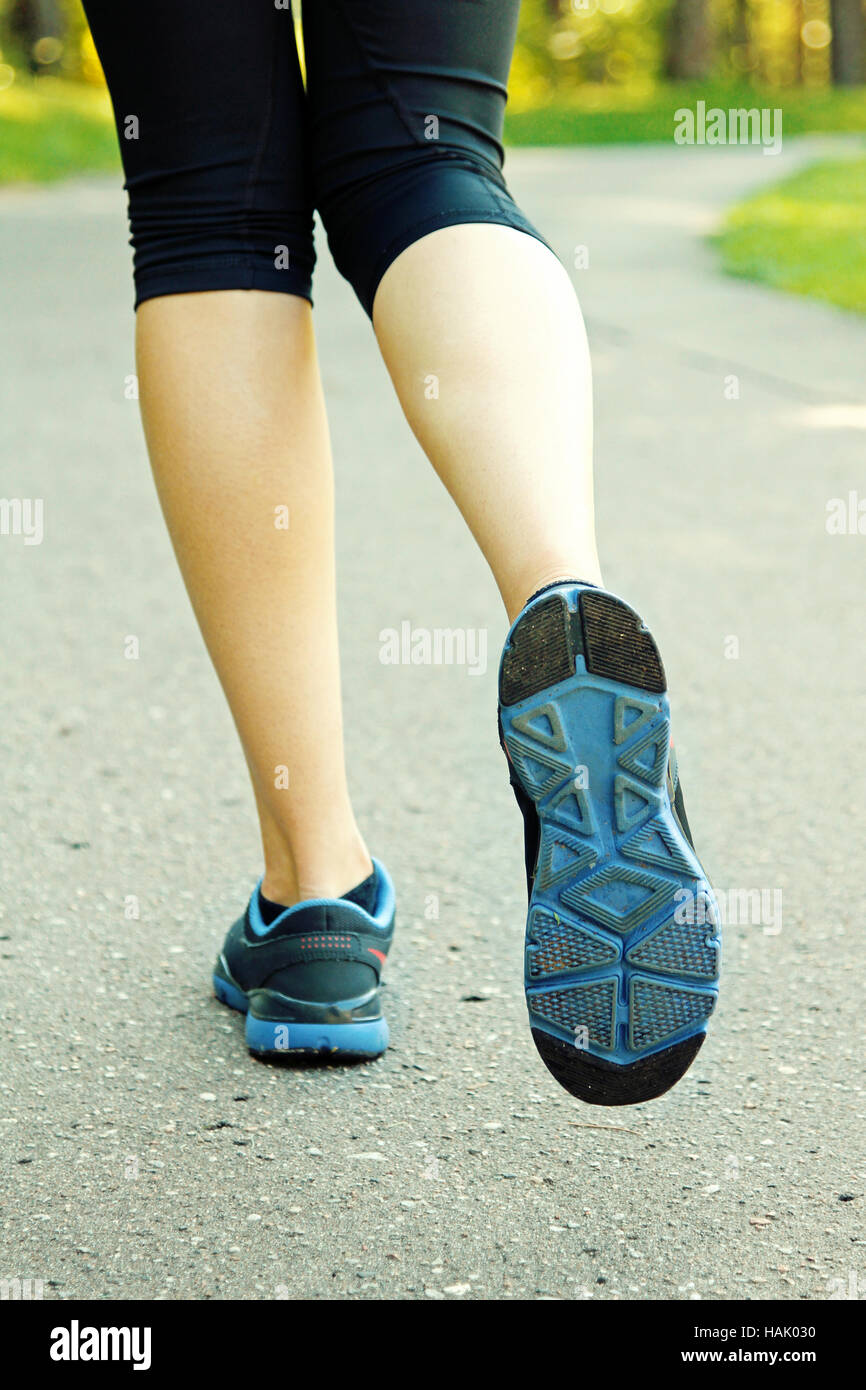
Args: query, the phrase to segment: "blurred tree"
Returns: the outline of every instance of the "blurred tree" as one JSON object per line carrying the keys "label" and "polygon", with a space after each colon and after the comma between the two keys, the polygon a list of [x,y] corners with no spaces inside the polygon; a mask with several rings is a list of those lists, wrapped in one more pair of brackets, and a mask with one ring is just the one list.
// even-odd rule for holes
{"label": "blurred tree", "polygon": [[736,74],[748,73],[753,70],[755,63],[749,5],[748,0],[732,0],[729,16],[727,46],[729,64]]}
{"label": "blurred tree", "polygon": [[707,0],[674,0],[668,19],[667,45],[665,64],[665,75],[672,80],[700,80],[707,76],[711,66],[713,54],[712,36],[708,10]]}
{"label": "blurred tree", "polygon": [[0,43],[5,61],[34,74],[59,74],[72,77],[91,76],[84,72],[84,49],[93,50],[80,0],[0,0]]}
{"label": "blurred tree", "polygon": [[8,28],[13,40],[21,47],[31,73],[44,73],[58,70],[63,51],[64,18],[57,0],[13,0],[7,21]]}
{"label": "blurred tree", "polygon": [[833,84],[839,86],[852,86],[866,81],[866,65],[863,60],[866,47],[866,25],[861,0],[830,0],[830,19],[832,32],[831,67]]}
{"label": "blurred tree", "polygon": [[[511,106],[527,108],[570,97],[579,89],[612,85],[637,91],[666,78],[678,81],[715,79],[785,88],[799,82],[809,86],[849,86],[866,81],[866,0],[522,0],[518,43],[511,75]],[[101,85],[102,73],[79,0],[0,0],[0,47],[3,63],[38,74],[53,73]]]}

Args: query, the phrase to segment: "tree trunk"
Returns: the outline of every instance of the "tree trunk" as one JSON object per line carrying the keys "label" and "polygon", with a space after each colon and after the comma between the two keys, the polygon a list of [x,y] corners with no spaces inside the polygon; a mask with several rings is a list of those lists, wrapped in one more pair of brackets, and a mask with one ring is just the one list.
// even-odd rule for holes
{"label": "tree trunk", "polygon": [[15,0],[11,7],[9,23],[13,31],[29,37],[34,42],[41,36],[60,37],[64,29],[63,17],[58,0]]}
{"label": "tree trunk", "polygon": [[34,55],[34,45],[42,38],[62,38],[65,30],[64,18],[58,0],[15,0],[9,13],[8,24],[10,32],[18,41],[23,48],[31,73],[50,73],[59,71],[60,65],[59,57],[48,63],[38,61]]}
{"label": "tree trunk", "polygon": [[738,80],[746,79],[750,81],[755,72],[756,58],[752,37],[748,0],[733,0],[725,38],[725,42],[729,55],[729,70],[732,70]]}
{"label": "tree trunk", "polygon": [[750,46],[750,36],[749,13],[747,0],[734,0],[729,31],[731,43],[746,48]]}
{"label": "tree trunk", "polygon": [[863,60],[866,35],[866,25],[860,0],[830,0],[830,9],[832,33],[831,61],[833,85],[838,86],[852,86],[866,81],[866,65]]}
{"label": "tree trunk", "polygon": [[711,58],[711,36],[706,0],[674,0],[669,18],[665,70],[666,76],[673,80],[692,80],[705,78],[709,70]]}

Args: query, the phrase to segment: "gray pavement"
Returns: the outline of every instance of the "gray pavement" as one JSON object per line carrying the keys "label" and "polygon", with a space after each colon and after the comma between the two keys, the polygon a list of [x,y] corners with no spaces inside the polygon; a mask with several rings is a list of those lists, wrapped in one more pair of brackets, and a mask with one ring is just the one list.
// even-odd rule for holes
{"label": "gray pavement", "polygon": [[[505,626],[491,578],[400,415],[366,321],[320,245],[316,308],[338,476],[339,555],[348,752],[359,821],[399,887],[399,935],[386,976],[392,1049],[369,1067],[267,1067],[247,1056],[240,1020],[212,1001],[208,977],[215,950],[260,870],[254,820],[237,740],[185,600],[150,483],[135,402],[124,397],[134,358],[121,190],[105,180],[0,195],[0,259],[5,267],[0,355],[0,496],[44,499],[44,542],[0,535],[4,651],[0,735],[0,1013],[4,1046],[0,1085],[0,1276],[42,1279],[48,1298],[826,1298],[842,1285],[865,1295],[861,985],[853,972],[862,935],[865,536],[827,534],[827,500],[866,494],[866,321],[719,276],[705,233],[730,201],[826,146],[789,142],[778,160],[749,149],[626,148],[512,153],[512,187],[570,266],[576,246],[588,247],[589,267],[573,270],[594,345],[600,533],[607,580],[648,616],[665,656],[688,806],[704,861],[736,920],[725,929],[724,998],[693,1072],[663,1100],[625,1111],[586,1108],[555,1087],[530,1042],[521,988],[522,836],[494,731],[495,665]],[[401,624],[487,630],[490,669],[381,665],[379,632]],[[765,890],[764,909],[743,914],[736,892]],[[139,638],[139,659],[125,659],[127,637]]]}

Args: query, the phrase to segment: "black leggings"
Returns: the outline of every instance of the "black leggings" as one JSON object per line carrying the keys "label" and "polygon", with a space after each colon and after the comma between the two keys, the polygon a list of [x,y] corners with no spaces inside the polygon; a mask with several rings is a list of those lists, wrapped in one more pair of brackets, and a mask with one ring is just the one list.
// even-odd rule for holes
{"label": "black leggings", "polygon": [[277,290],[310,298],[314,261],[312,208],[320,212],[334,261],[370,315],[376,290],[388,265],[411,243],[437,228],[460,223],[498,222],[543,239],[513,203],[503,178],[502,123],[520,0],[303,0],[305,91],[288,0],[83,0],[111,93],[126,178],[138,303],[163,294],[233,288]]}

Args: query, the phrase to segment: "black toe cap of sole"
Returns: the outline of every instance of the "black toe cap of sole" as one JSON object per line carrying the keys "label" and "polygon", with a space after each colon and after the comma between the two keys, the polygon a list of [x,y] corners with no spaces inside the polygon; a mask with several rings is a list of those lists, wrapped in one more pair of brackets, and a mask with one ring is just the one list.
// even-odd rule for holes
{"label": "black toe cap of sole", "polygon": [[621,1065],[597,1058],[539,1029],[532,1029],[533,1039],[543,1061],[556,1080],[570,1093],[586,1103],[605,1106],[637,1104],[660,1096],[676,1083],[688,1069],[704,1041],[703,1032],[687,1038],[663,1050],[629,1064]]}

